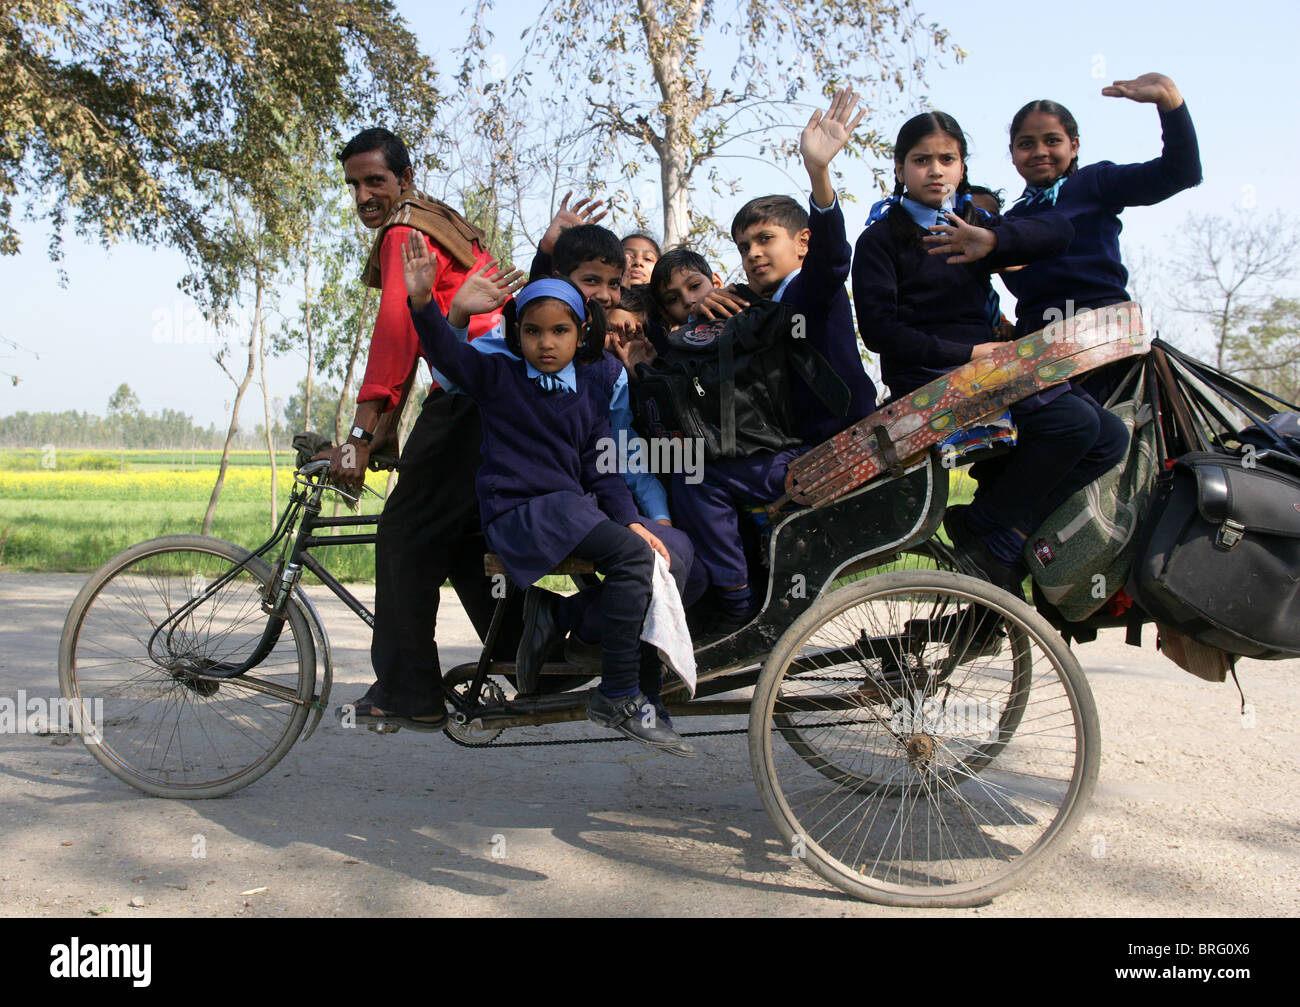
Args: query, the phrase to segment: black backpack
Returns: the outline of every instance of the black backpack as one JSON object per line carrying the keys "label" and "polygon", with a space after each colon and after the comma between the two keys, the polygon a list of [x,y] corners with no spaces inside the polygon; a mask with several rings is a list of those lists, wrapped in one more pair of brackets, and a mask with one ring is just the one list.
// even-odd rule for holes
{"label": "black backpack", "polygon": [[1206,646],[1257,659],[1279,659],[1300,656],[1300,458],[1262,451],[1250,467],[1243,457],[1210,452],[1195,452],[1180,457],[1166,477],[1160,480],[1144,529],[1128,591],[1149,616]]}
{"label": "black backpack", "polygon": [[762,452],[775,452],[802,444],[794,414],[792,390],[794,380],[802,380],[833,415],[846,416],[850,402],[850,389],[802,334],[802,316],[791,306],[759,298],[743,287],[739,292],[751,305],[730,319],[685,325],[667,334],[668,350],[650,365],[639,365],[632,387],[639,426],[647,436],[675,439],[690,438],[702,440],[705,460],[748,456]]}
{"label": "black backpack", "polygon": [[[1262,390],[1209,367],[1157,341],[1152,354],[1162,378],[1155,387],[1159,454],[1165,463],[1139,534],[1137,554],[1126,590],[1150,618],[1203,646],[1259,660],[1300,656],[1300,455],[1289,442],[1287,423],[1269,415],[1276,409],[1265,397],[1294,412],[1295,407]],[[1245,432],[1235,428],[1241,415],[1252,423]]]}

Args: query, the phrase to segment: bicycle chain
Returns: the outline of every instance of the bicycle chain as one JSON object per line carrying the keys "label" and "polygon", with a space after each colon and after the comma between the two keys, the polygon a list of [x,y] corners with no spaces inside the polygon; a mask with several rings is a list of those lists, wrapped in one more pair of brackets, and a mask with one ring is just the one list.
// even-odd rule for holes
{"label": "bicycle chain", "polygon": [[[583,739],[560,739],[526,742],[506,742],[498,743],[494,740],[486,743],[474,743],[462,741],[446,730],[446,737],[459,746],[469,748],[489,748],[540,747],[625,742],[633,739],[622,737],[593,738]],[[741,729],[724,729],[712,731],[681,733],[681,738],[708,737],[747,734],[748,728]],[[860,726],[863,721],[839,721],[819,724],[795,725],[801,730],[807,730],[839,726]]]}

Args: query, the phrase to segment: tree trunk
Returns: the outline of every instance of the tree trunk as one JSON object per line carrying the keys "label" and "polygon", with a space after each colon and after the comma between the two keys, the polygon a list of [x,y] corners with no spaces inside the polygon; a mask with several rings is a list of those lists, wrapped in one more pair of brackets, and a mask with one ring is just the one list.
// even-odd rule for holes
{"label": "tree trunk", "polygon": [[1224,370],[1226,345],[1231,325],[1232,292],[1228,292],[1225,297],[1224,304],[1218,323],[1218,336],[1217,341],[1216,364],[1217,370]]}
{"label": "tree trunk", "polygon": [[[334,418],[334,444],[342,444],[344,440],[343,425],[343,416],[350,403],[353,374],[365,334],[369,306],[374,288],[366,287],[361,311],[359,315],[358,328],[352,345]],[[339,497],[335,494],[330,495],[334,497],[333,516],[338,517],[340,506]],[[336,527],[334,534],[340,533]]]}
{"label": "tree trunk", "polygon": [[664,218],[664,247],[676,246],[686,240],[690,232],[688,187],[690,180],[688,159],[691,136],[698,111],[693,109],[682,80],[682,68],[686,50],[703,14],[704,0],[686,0],[678,5],[669,4],[670,24],[666,29],[660,23],[661,8],[658,0],[637,0],[638,16],[646,41],[652,72],[659,89],[665,113],[663,138],[647,137],[659,159]]}
{"label": "tree trunk", "polygon": [[344,414],[350,403],[350,394],[355,366],[359,356],[368,318],[368,309],[374,288],[367,287],[365,293],[357,331],[351,349],[347,367],[344,374],[344,381],[334,419],[334,442],[341,445],[344,439]]}
{"label": "tree trunk", "polygon": [[253,377],[256,355],[256,320],[249,334],[248,359],[246,371],[242,381],[236,383],[237,390],[231,413],[230,421],[225,439],[218,475],[201,526],[201,534],[210,535],[218,500],[224,484],[224,478],[227,470],[231,445],[238,429],[238,416],[242,399]]}
{"label": "tree trunk", "polygon": [[691,229],[688,206],[689,191],[685,174],[685,147],[675,117],[669,116],[664,144],[664,154],[661,159],[661,190],[663,205],[664,248],[676,247],[686,241]]}
{"label": "tree trunk", "polygon": [[257,270],[257,297],[255,313],[255,321],[258,331],[258,352],[264,410],[264,417],[266,441],[271,470],[271,501],[270,528],[274,528],[278,514],[278,470],[275,452],[274,433],[270,404],[269,385],[266,368],[265,344],[266,340],[264,320],[261,309],[263,294],[262,287],[263,279],[260,266]]}
{"label": "tree trunk", "polygon": [[[304,274],[304,325],[307,349],[307,361],[304,410],[304,425],[306,431],[312,431],[311,412],[313,366],[314,362],[311,306],[309,277],[310,263],[311,231],[309,226],[305,235]],[[290,431],[291,436],[296,432]]]}

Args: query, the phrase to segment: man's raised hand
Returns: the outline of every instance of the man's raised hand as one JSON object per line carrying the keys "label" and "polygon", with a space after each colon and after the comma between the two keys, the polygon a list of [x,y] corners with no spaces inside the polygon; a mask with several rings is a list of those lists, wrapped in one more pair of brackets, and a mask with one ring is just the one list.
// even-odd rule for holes
{"label": "man's raised hand", "polygon": [[607,215],[608,210],[596,211],[603,205],[603,201],[586,197],[580,200],[570,208],[568,204],[573,192],[568,192],[563,198],[559,209],[549,224],[538,245],[539,251],[548,254],[552,252],[555,242],[562,231],[575,226],[597,223]]}

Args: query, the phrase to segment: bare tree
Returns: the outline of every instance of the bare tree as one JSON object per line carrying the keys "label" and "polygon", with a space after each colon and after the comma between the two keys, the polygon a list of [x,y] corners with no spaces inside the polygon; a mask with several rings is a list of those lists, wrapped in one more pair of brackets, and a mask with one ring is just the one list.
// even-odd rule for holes
{"label": "bare tree", "polygon": [[1250,211],[1239,211],[1233,216],[1190,216],[1175,241],[1172,271],[1182,295],[1177,310],[1198,320],[1210,332],[1217,367],[1222,370],[1229,361],[1230,347],[1241,340],[1266,303],[1281,292],[1276,288],[1296,278],[1296,258],[1300,251],[1300,232],[1292,219],[1279,212],[1267,216]]}
{"label": "bare tree", "polygon": [[1164,290],[1161,284],[1161,261],[1142,245],[1135,248],[1124,246],[1122,259],[1128,274],[1127,289],[1132,300],[1140,304],[1143,310],[1144,322],[1149,332],[1157,332],[1164,317]]}
{"label": "bare tree", "polygon": [[1258,313],[1256,324],[1251,325],[1245,335],[1232,338],[1228,345],[1228,359],[1233,370],[1246,379],[1265,388],[1290,403],[1300,403],[1300,298],[1274,298],[1270,304]]}
{"label": "bare tree", "polygon": [[[479,82],[484,96],[477,119],[480,133],[494,123],[509,122],[537,88],[587,106],[590,127],[583,141],[591,178],[605,178],[613,164],[624,184],[632,185],[643,167],[657,169],[663,208],[663,237],[668,246],[708,234],[713,224],[690,207],[693,188],[706,178],[715,191],[730,190],[736,184],[714,163],[748,142],[748,156],[779,161],[796,153],[793,140],[771,141],[770,136],[797,136],[792,115],[791,104],[800,93],[849,85],[864,95],[869,114],[875,114],[913,78],[922,78],[929,55],[949,51],[964,56],[937,24],[926,24],[907,0],[738,0],[725,11],[711,0],[637,0],[635,6],[610,0],[548,0],[524,35],[528,41],[512,80],[490,66],[492,0],[479,0],[462,64],[461,87]],[[732,70],[725,81],[704,66],[703,53],[725,53]],[[858,138],[857,150],[885,151],[889,139],[867,129]]]}

